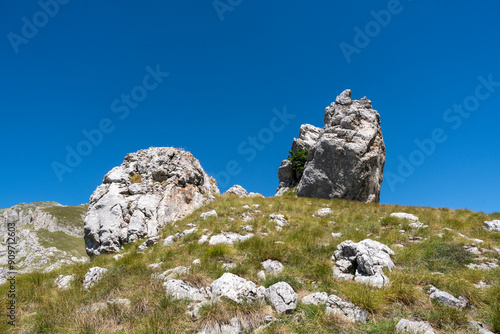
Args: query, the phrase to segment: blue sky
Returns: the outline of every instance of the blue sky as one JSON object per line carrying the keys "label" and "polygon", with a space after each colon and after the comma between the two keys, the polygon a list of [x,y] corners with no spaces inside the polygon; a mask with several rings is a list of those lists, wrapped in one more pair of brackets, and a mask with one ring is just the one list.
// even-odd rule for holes
{"label": "blue sky", "polygon": [[[181,147],[193,152],[206,171],[217,177],[222,192],[235,183],[270,197],[278,186],[277,171],[302,123],[323,126],[324,109],[343,89],[350,88],[356,100],[366,95],[380,113],[387,152],[380,203],[473,209],[488,212],[500,211],[500,61],[500,4],[496,1],[446,3],[412,0],[372,2],[227,0],[209,1],[111,1],[44,0],[36,1],[1,1],[0,6],[0,95],[1,121],[0,208],[23,202],[51,200],[70,206],[86,202],[107,171],[120,164],[127,153],[154,146]],[[67,160],[68,150],[76,152]]]}

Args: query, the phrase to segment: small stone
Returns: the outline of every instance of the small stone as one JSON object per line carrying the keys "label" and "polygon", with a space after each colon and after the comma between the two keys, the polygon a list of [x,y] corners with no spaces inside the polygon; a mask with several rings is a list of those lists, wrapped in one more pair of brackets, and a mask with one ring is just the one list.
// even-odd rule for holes
{"label": "small stone", "polygon": [[192,263],[193,265],[197,265],[201,264],[201,260],[199,259],[195,259]]}
{"label": "small stone", "polygon": [[500,220],[493,220],[491,221],[485,221],[483,225],[486,230],[491,231],[500,232]]}
{"label": "small stone", "polygon": [[391,212],[390,217],[395,217],[401,219],[405,219],[410,220],[415,222],[419,220],[420,219],[416,216],[415,215],[401,212],[397,212],[399,213],[392,213]]}
{"label": "small stone", "polygon": [[279,282],[270,286],[267,291],[267,298],[277,312],[279,314],[296,308],[298,297],[291,286],[285,282]]}
{"label": "small stone", "polygon": [[302,303],[305,304],[312,304],[317,305],[322,304],[326,304],[326,302],[328,298],[328,296],[326,292],[317,292],[308,295],[302,298]]}
{"label": "small stone", "polygon": [[275,276],[279,274],[283,271],[283,266],[279,261],[275,260],[268,259],[268,260],[262,262],[261,264],[266,273]]}
{"label": "small stone", "polygon": [[75,275],[69,275],[63,276],[65,275],[60,275],[55,279],[55,283],[57,284],[58,289],[63,290],[68,290],[70,287],[70,283],[75,280]]}
{"label": "small stone", "polygon": [[174,244],[175,243],[175,239],[173,235],[166,237],[163,242],[163,246],[170,246]]}
{"label": "small stone", "polygon": [[209,217],[217,217],[217,212],[214,210],[212,210],[201,214],[200,217],[201,218],[205,220]]}
{"label": "small stone", "polygon": [[323,209],[319,209],[316,213],[317,216],[321,217],[325,217],[325,216],[333,214],[333,211],[329,208],[321,208]]}
{"label": "small stone", "polygon": [[397,323],[396,328],[396,333],[415,334],[433,334],[435,333],[433,329],[429,323],[428,322],[420,321],[413,321],[406,319],[402,319]]}
{"label": "small stone", "polygon": [[109,270],[105,268],[95,267],[91,267],[88,271],[84,277],[83,281],[83,285],[84,289],[88,289],[94,285],[97,282],[102,279],[103,275]]}

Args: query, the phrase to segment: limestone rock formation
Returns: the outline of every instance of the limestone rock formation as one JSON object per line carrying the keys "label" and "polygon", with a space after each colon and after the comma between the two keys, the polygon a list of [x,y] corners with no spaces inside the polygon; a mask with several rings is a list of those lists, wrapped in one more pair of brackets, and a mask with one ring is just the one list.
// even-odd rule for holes
{"label": "limestone rock formation", "polygon": [[[364,202],[378,203],[380,199],[380,191],[385,161],[385,149],[380,122],[380,114],[372,108],[371,101],[365,97],[359,100],[351,100],[351,90],[344,90],[333,103],[325,109],[325,126],[320,132],[315,128],[308,125],[302,125],[300,139],[295,139],[292,148],[302,147],[310,149],[302,178],[298,184],[297,192],[300,197],[328,198],[339,198]],[[276,195],[280,195],[296,184],[290,162],[283,161],[278,172],[280,183]]]}
{"label": "limestone rock formation", "polygon": [[343,300],[339,297],[333,294],[328,297],[326,304],[326,313],[331,314],[338,315],[343,317],[350,321],[355,322],[365,323],[368,315],[368,312],[350,302]]}
{"label": "limestone rock formation", "polygon": [[[294,138],[291,150],[295,152],[299,150],[310,150],[313,148],[321,133],[322,129],[308,124],[303,124],[300,129],[299,134],[299,138]],[[282,162],[278,172],[279,185],[277,191],[277,196],[280,196],[287,191],[294,187],[298,184],[298,177],[293,170],[291,161],[285,158]]]}
{"label": "limestone rock formation", "polygon": [[401,319],[397,324],[395,330],[396,328],[396,333],[407,334],[433,334],[435,333],[433,329],[429,323],[428,322],[420,321],[414,321],[406,319]]}
{"label": "limestone rock formation", "polygon": [[86,204],[75,206],[65,206],[55,202],[21,203],[12,207],[0,210],[0,271],[8,265],[8,245],[14,241],[8,235],[10,226],[11,230],[15,227],[16,244],[15,265],[14,269],[19,273],[25,273],[35,271],[41,271],[48,272],[67,264],[74,264],[88,261],[85,251],[84,243],[82,239],[83,233],[83,219],[87,208]]}
{"label": "limestone rock formation", "polygon": [[295,309],[297,304],[298,299],[297,295],[293,289],[288,283],[284,282],[279,282],[270,286],[267,290],[267,298],[277,312],[278,314]]}
{"label": "limestone rock formation", "polygon": [[128,154],[121,165],[114,168],[104,176],[103,184],[99,185],[90,198],[90,206],[84,222],[85,242],[87,254],[91,257],[106,253],[118,252],[123,244],[133,242],[140,238],[156,236],[161,228],[167,224],[182,218],[198,208],[214,199],[214,195],[219,194],[216,181],[205,173],[199,162],[191,153],[176,148],[161,148],[154,147]]}
{"label": "limestone rock formation", "polygon": [[225,192],[225,194],[229,194],[236,195],[240,197],[248,197],[248,193],[242,186],[238,185],[233,185],[232,187]]}

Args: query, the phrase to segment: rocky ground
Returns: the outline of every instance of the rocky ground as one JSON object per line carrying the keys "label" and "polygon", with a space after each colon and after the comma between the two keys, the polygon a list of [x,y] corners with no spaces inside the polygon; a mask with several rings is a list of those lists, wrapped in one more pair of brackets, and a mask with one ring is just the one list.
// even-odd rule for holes
{"label": "rocky ground", "polygon": [[[159,235],[124,245],[119,253],[100,255],[90,263],[68,265],[47,273],[37,272],[17,276],[18,325],[15,329],[2,322],[0,331],[7,333],[358,333],[486,333],[500,331],[500,234],[497,230],[500,214],[489,215],[472,211],[385,205],[338,200],[299,198],[293,193],[285,193],[282,197],[264,198],[236,187],[228,194],[221,196],[183,219],[165,226]],[[0,296],[8,295],[4,284],[0,289]]]}
{"label": "rocky ground", "polygon": [[[16,263],[15,268],[20,274],[35,271],[51,271],[61,266],[88,261],[85,251],[83,239],[83,219],[88,207],[86,204],[75,207],[64,206],[54,202],[36,202],[38,203],[19,204],[10,208],[0,209],[0,235],[2,236],[0,244],[0,267],[8,267],[8,248],[9,236],[8,223],[15,224],[16,253],[15,258]],[[0,269],[0,273],[6,271]]]}

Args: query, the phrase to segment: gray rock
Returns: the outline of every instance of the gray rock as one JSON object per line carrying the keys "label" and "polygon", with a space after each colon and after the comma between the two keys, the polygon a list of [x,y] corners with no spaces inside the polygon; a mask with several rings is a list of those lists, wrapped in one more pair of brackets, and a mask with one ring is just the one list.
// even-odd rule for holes
{"label": "gray rock", "polygon": [[174,244],[175,242],[175,238],[172,234],[171,236],[166,237],[163,242],[163,246],[170,246]]}
{"label": "gray rock", "polygon": [[[390,217],[394,217],[402,219],[406,219],[415,222],[419,220],[419,218],[412,214],[411,214],[400,212],[396,213],[392,213],[391,212]],[[406,319],[401,319],[404,320]]]}
{"label": "gray rock", "polygon": [[275,260],[268,259],[268,260],[262,262],[261,264],[265,272],[271,275],[276,276],[282,272],[284,267],[283,266],[279,261]]}
{"label": "gray rock", "polygon": [[189,283],[181,280],[171,279],[163,283],[163,286],[167,294],[171,296],[175,299],[183,299],[200,302],[210,298],[209,292],[205,289],[199,289],[195,287]]}
{"label": "gray rock", "polygon": [[238,185],[233,185],[232,187],[225,192],[225,194],[230,194],[235,195],[241,197],[248,197],[248,193],[242,186]]}
{"label": "gray rock", "polygon": [[433,286],[432,285],[428,291],[429,294],[430,292],[430,298],[434,299],[440,303],[445,305],[451,307],[458,309],[462,309],[467,306],[467,301],[461,296],[458,298],[456,298],[452,295],[444,291],[440,290]]}
{"label": "gray rock", "polygon": [[491,221],[485,221],[484,224],[484,228],[490,231],[500,232],[500,220],[493,220]]}
{"label": "gray rock", "polygon": [[189,274],[190,270],[190,267],[189,267],[180,266],[175,268],[166,270],[166,271],[161,274],[157,275],[156,274],[152,274],[152,278],[154,279],[161,280],[167,280],[176,279],[180,276],[182,275]]}
{"label": "gray rock", "polygon": [[131,302],[129,299],[123,298],[115,298],[117,299],[112,299],[107,301],[107,304],[112,306],[116,306],[120,308],[128,308],[131,306]]}
{"label": "gray rock", "polygon": [[325,217],[325,216],[333,214],[333,211],[329,208],[323,208],[318,210],[317,209],[316,215],[320,217]]}
{"label": "gray rock", "polygon": [[249,232],[253,232],[253,226],[251,225],[244,225],[240,227],[245,231]]}
{"label": "gray rock", "polygon": [[298,182],[295,177],[295,174],[293,170],[292,163],[290,160],[283,160],[278,170],[279,185],[277,189],[277,192],[275,196],[280,196],[292,188],[296,186]]}
{"label": "gray rock", "polygon": [[224,232],[221,234],[211,236],[209,241],[209,245],[226,244],[231,245],[236,242],[241,242],[253,237],[255,235],[251,233],[244,235],[242,235],[231,232]]}
{"label": "gray rock", "polygon": [[238,303],[254,301],[265,297],[265,288],[262,287],[258,288],[255,283],[254,283],[231,273],[224,273],[220,278],[212,282],[210,286],[213,298],[216,299],[223,297],[230,299]]}
{"label": "gray rock", "polygon": [[265,198],[262,194],[253,192],[250,192],[248,195],[248,197],[254,197]]}
{"label": "gray rock", "polygon": [[184,230],[181,234],[180,232],[179,238],[183,238],[188,235],[192,234],[198,231],[199,230],[195,227],[192,228],[187,230]]}
{"label": "gray rock", "polygon": [[155,236],[157,237],[153,237],[149,238],[141,244],[138,248],[139,251],[144,251],[148,248],[154,245],[158,242],[161,237],[162,236]]}
{"label": "gray rock", "polygon": [[217,217],[217,212],[214,210],[212,210],[201,214],[200,217],[201,218],[205,220],[209,217]]}
{"label": "gray rock", "polygon": [[466,267],[470,268],[468,269],[481,270],[489,270],[493,269],[498,268],[498,264],[493,262],[483,262],[485,263],[475,264],[476,263],[467,264]]}
{"label": "gray rock", "polygon": [[268,300],[279,314],[296,308],[298,297],[294,290],[288,283],[284,282],[279,282],[270,286],[267,290],[267,296],[266,296]]}
{"label": "gray rock", "polygon": [[483,334],[494,334],[494,333],[488,330],[484,324],[474,321],[469,321],[470,326],[474,329],[476,333]]}
{"label": "gray rock", "polygon": [[428,322],[420,321],[413,321],[406,319],[401,319],[397,324],[395,330],[396,328],[396,333],[400,333],[405,334],[403,333],[412,334],[433,334],[435,333],[432,327]]}
{"label": "gray rock", "polygon": [[336,262],[333,268],[333,273],[334,277],[343,280],[349,280],[353,279],[357,282],[367,284],[377,287],[389,286],[390,282],[387,276],[384,275],[382,268],[385,267],[391,269],[395,266],[390,256],[395,254],[389,247],[377,241],[366,239],[356,244],[350,240],[345,241],[339,244],[333,256]]}
{"label": "gray rock", "polygon": [[75,275],[60,275],[55,279],[55,283],[57,284],[58,289],[63,290],[68,290],[70,287],[71,282],[75,280]]}
{"label": "gray rock", "polygon": [[368,312],[350,302],[342,300],[341,298],[337,296],[332,294],[328,298],[326,302],[326,313],[329,314],[339,315],[344,317],[348,320],[352,322],[356,322],[365,323],[368,315]]}
{"label": "gray rock", "polygon": [[94,285],[94,284],[102,279],[104,275],[108,270],[109,269],[97,267],[93,267],[88,270],[88,271],[84,277],[83,281],[83,285],[84,289],[88,289]]}
{"label": "gray rock", "polygon": [[[377,111],[371,108],[371,102],[365,98],[358,101],[350,101],[350,90],[345,90],[330,106],[325,109],[325,126],[309,153],[304,172],[296,190],[300,197],[331,198],[340,198],[365,202],[379,203],[380,198],[380,191],[385,160],[385,149],[380,122],[380,116]],[[280,188],[287,185],[280,180]]]}
{"label": "gray rock", "polygon": [[272,221],[276,223],[276,228],[278,231],[282,230],[282,228],[288,225],[288,223],[285,217],[281,214],[276,214],[274,213],[269,216],[269,221]]}
{"label": "gray rock", "polygon": [[262,281],[264,281],[266,279],[266,275],[264,271],[262,270],[257,273],[257,278]]}
{"label": "gray rock", "polygon": [[154,147],[127,155],[121,165],[114,168],[105,175],[103,182],[94,192],[90,198],[90,205],[84,223],[85,242],[87,254],[91,257],[106,253],[118,252],[123,244],[133,242],[141,238],[155,237],[165,225],[180,219],[214,199],[219,192],[215,180],[207,175],[197,160],[188,152],[173,148],[158,148]]}
{"label": "gray rock", "polygon": [[322,304],[326,304],[326,302],[328,298],[328,296],[326,292],[316,292],[303,297],[302,299],[302,303],[305,304],[312,304],[317,305]]}

